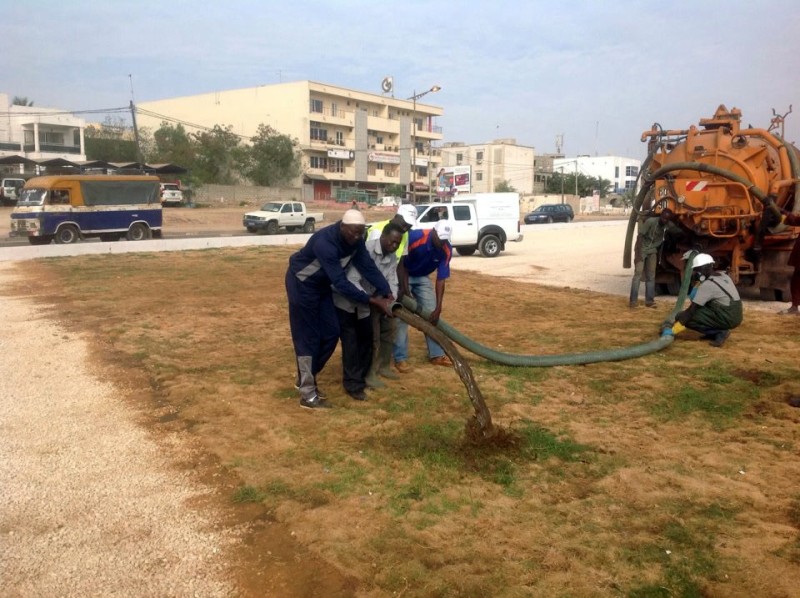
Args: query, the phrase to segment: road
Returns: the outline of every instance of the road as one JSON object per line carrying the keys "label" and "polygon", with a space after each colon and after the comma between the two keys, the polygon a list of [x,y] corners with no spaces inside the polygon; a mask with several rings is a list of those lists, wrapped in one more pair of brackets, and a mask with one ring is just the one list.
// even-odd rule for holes
{"label": "road", "polygon": [[[505,251],[496,258],[488,259],[476,254],[468,257],[455,255],[452,262],[452,269],[472,271],[550,286],[579,288],[624,297],[628,296],[632,271],[622,267],[624,242],[627,226],[627,220],[604,220],[600,221],[574,221],[568,224],[522,225],[524,241],[507,244]],[[217,230],[172,233],[162,240],[105,242],[91,241],[70,245],[53,245],[41,246],[0,244],[0,261],[21,261],[46,257],[161,251],[175,251],[230,247],[274,245],[302,245],[310,235],[299,234],[259,235],[249,234],[240,229],[221,228]],[[776,312],[787,307],[788,303],[758,301],[757,292],[744,289],[742,295],[753,309]],[[657,301],[670,301],[671,297],[661,297]]]}

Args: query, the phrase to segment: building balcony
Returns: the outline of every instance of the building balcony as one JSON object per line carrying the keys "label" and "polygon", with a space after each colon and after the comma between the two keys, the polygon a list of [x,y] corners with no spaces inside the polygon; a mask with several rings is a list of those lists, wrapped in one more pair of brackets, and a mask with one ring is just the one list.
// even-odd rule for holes
{"label": "building balcony", "polygon": [[334,124],[351,127],[354,127],[354,112],[350,111],[345,111],[339,108],[334,111],[329,107],[325,107],[321,112],[312,110],[309,111],[311,120],[324,123]]}
{"label": "building balcony", "polygon": [[[39,146],[39,153],[77,154],[81,153],[79,146],[73,146],[41,143]],[[34,144],[25,144],[22,150],[26,153],[32,153],[36,151]],[[16,149],[20,148],[17,144]]]}

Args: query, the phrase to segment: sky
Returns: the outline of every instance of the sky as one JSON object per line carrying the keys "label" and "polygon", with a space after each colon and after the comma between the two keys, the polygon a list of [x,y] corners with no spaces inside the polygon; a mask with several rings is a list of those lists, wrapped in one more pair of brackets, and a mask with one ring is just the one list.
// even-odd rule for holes
{"label": "sky", "polygon": [[[404,99],[438,84],[442,90],[420,101],[444,108],[437,124],[443,128],[444,142],[485,143],[497,138],[511,138],[542,153],[555,152],[557,136],[566,155],[617,155],[643,159],[646,150],[640,134],[657,122],[666,129],[684,129],[713,114],[719,104],[742,109],[744,124],[768,129],[774,110],[781,115],[795,108],[786,119],[785,139],[800,143],[800,4],[795,0],[617,0],[613,2],[582,0],[463,0],[459,1],[299,0],[204,0],[0,0],[3,30],[0,36],[0,92],[33,100],[36,106],[79,111],[126,107],[131,100],[147,101],[292,81],[309,80],[380,94],[383,77],[393,76],[396,97]],[[103,115],[86,115],[87,120],[103,121]]]}

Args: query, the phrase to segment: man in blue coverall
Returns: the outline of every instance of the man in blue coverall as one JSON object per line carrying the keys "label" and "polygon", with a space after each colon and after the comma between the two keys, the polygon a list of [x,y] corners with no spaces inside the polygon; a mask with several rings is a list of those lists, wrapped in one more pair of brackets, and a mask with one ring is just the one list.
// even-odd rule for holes
{"label": "man in blue coverall", "polygon": [[[452,255],[452,249],[449,241],[452,231],[452,226],[448,220],[439,220],[432,229],[412,229],[409,233],[408,254],[402,258],[403,266],[398,270],[400,277],[400,294],[410,294],[422,308],[432,311],[428,321],[434,324],[438,322],[441,312],[446,281],[450,275],[449,265]],[[403,321],[398,322],[393,351],[396,369],[401,373],[407,373],[411,371],[408,361],[408,325]],[[428,355],[431,364],[449,367],[454,366],[442,347],[432,339],[426,336]],[[437,271],[435,289],[428,276],[435,271]]]}
{"label": "man in blue coverall", "polygon": [[[290,327],[297,363],[297,377],[301,406],[312,409],[330,407],[329,403],[321,397],[317,387],[316,378],[335,350],[339,337],[339,324],[332,296],[334,290],[357,303],[374,305],[388,316],[392,316],[391,306],[394,300],[387,282],[368,253],[364,242],[365,220],[361,211],[351,209],[346,212],[341,220],[314,233],[303,248],[290,257],[285,280],[288,298]],[[351,262],[376,289],[375,295],[371,296],[347,280],[346,269]]]}

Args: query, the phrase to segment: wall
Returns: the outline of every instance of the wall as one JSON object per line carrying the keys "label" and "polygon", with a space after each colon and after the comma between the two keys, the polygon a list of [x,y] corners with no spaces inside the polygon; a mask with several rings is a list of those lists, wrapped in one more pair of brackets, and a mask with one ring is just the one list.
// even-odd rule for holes
{"label": "wall", "polygon": [[289,187],[265,187],[238,185],[218,185],[210,184],[201,186],[194,191],[192,201],[196,204],[206,204],[216,207],[236,207],[244,205],[251,206],[257,206],[269,201],[282,201],[291,200],[304,201],[302,189]]}

